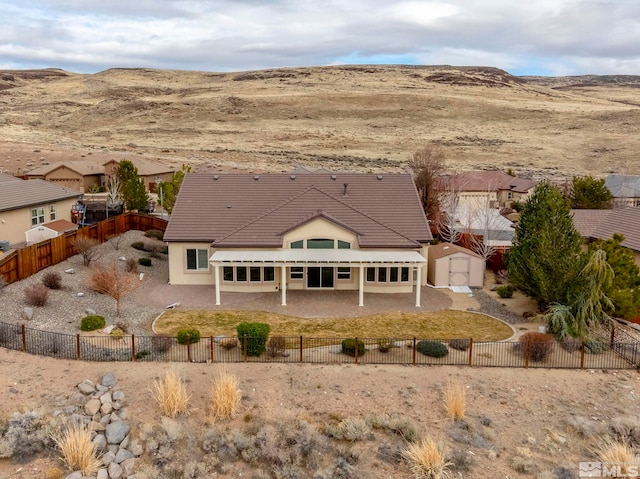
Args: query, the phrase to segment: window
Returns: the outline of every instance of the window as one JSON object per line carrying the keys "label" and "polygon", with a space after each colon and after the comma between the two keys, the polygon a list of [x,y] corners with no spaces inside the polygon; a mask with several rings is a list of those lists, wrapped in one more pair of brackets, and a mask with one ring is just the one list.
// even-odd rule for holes
{"label": "window", "polygon": [[271,282],[275,281],[275,271],[274,267],[264,267],[263,276],[263,281],[266,282]]}
{"label": "window", "polygon": [[50,205],[50,220],[53,221],[56,219],[56,209],[55,205]]}
{"label": "window", "polygon": [[390,272],[390,282],[398,282],[398,268],[392,267],[389,272]]}
{"label": "window", "polygon": [[291,243],[290,248],[293,249],[303,249],[303,240],[299,240]]}
{"label": "window", "polygon": [[367,268],[366,277],[366,281],[369,282],[375,282],[375,275],[376,269],[374,268],[369,267]]}
{"label": "window", "polygon": [[307,249],[334,249],[334,239],[308,239],[307,242]]}
{"label": "window", "polygon": [[409,280],[409,268],[407,267],[402,267],[401,270],[401,281],[404,282],[408,282]]}
{"label": "window", "polygon": [[187,270],[208,270],[209,266],[208,259],[208,249],[186,249],[187,259]]}
{"label": "window", "polygon": [[337,279],[340,280],[350,280],[351,278],[351,268],[349,267],[338,267],[337,270]]}
{"label": "window", "polygon": [[236,281],[239,282],[246,282],[247,280],[247,272],[246,267],[236,267]]}
{"label": "window", "polygon": [[249,270],[250,275],[249,275],[251,283],[252,282],[260,282],[261,280],[261,268],[259,267],[250,267]]}
{"label": "window", "polygon": [[382,268],[378,268],[378,282],[386,282],[387,280],[387,268],[380,267]]}
{"label": "window", "polygon": [[234,268],[231,266],[227,266],[223,267],[223,280],[228,282],[232,282],[234,279]]}
{"label": "window", "polygon": [[36,226],[45,222],[45,215],[43,206],[38,208],[33,208],[31,211],[31,224],[32,226]]}
{"label": "window", "polygon": [[290,279],[303,279],[304,272],[303,267],[291,267],[290,270]]}
{"label": "window", "polygon": [[338,249],[351,249],[351,244],[348,242],[340,240],[338,240]]}

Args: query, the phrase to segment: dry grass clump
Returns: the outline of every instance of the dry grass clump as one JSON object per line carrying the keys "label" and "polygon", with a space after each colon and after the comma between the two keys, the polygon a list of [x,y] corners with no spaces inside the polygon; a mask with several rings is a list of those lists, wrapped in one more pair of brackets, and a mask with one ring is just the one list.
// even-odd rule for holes
{"label": "dry grass clump", "polygon": [[328,424],[324,427],[323,432],[326,435],[335,439],[353,442],[361,440],[368,440],[371,436],[371,426],[364,419],[358,418],[346,418],[338,424]]}
{"label": "dry grass clump", "polygon": [[33,284],[28,286],[24,288],[25,299],[26,303],[32,306],[40,307],[45,306],[49,297],[50,293],[50,289],[42,284]]}
{"label": "dry grass clump", "polygon": [[232,418],[235,416],[239,407],[242,395],[238,385],[238,379],[230,373],[220,370],[212,385],[210,396],[210,414],[213,421]]}
{"label": "dry grass clump", "polygon": [[463,419],[465,415],[466,399],[466,390],[464,384],[458,381],[450,381],[447,386],[447,391],[445,403],[448,417],[454,420],[459,420]]}
{"label": "dry grass clump", "polygon": [[59,436],[54,439],[61,453],[61,458],[66,465],[73,471],[80,471],[85,476],[90,476],[97,472],[101,464],[97,456],[96,444],[91,441],[91,432],[86,428],[78,424],[72,424],[63,429]]}
{"label": "dry grass clump", "polygon": [[623,474],[634,472],[635,467],[629,467],[632,466],[637,466],[634,451],[628,443],[619,441],[607,437],[596,442],[595,451],[600,460],[605,463],[619,465],[619,472]]}
{"label": "dry grass clump", "polygon": [[416,479],[445,479],[451,476],[449,469],[452,464],[447,461],[444,448],[439,444],[430,438],[424,438],[421,442],[412,444],[404,451],[403,455]]}
{"label": "dry grass clump", "polygon": [[154,381],[152,391],[154,398],[157,402],[160,408],[162,415],[173,418],[180,414],[187,414],[189,410],[188,404],[191,396],[187,393],[186,385],[175,370],[170,369],[166,372],[164,380],[158,380]]}

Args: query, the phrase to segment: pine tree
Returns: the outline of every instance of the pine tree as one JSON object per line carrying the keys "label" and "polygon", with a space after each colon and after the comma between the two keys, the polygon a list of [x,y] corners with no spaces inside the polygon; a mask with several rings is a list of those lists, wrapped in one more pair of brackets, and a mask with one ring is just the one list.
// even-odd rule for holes
{"label": "pine tree", "polygon": [[606,209],[611,207],[613,197],[609,189],[606,187],[604,179],[597,179],[592,176],[588,176],[582,177],[574,176],[572,181],[573,185],[570,197],[572,208],[579,209]]}
{"label": "pine tree", "polygon": [[117,173],[117,177],[120,184],[121,194],[124,201],[126,209],[133,210],[145,210],[148,206],[149,198],[145,188],[144,182],[139,178],[138,171],[131,161],[124,160],[119,163]]}
{"label": "pine tree", "polygon": [[174,173],[170,182],[161,182],[158,189],[162,191],[162,208],[170,214],[172,211],[182,183],[186,174],[191,172],[191,166],[183,165],[181,170]]}
{"label": "pine tree", "polygon": [[538,302],[540,309],[546,309],[550,303],[569,304],[574,295],[573,286],[584,262],[581,252],[582,241],[580,235],[574,227],[569,203],[562,195],[559,189],[547,182],[542,182],[536,188],[533,194],[523,205],[512,246],[508,256],[508,268],[510,278],[513,284],[527,295]]}

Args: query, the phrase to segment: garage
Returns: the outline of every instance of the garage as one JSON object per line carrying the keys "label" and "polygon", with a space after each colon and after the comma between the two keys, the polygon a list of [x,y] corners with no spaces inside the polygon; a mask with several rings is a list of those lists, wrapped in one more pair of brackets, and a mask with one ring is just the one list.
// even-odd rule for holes
{"label": "garage", "polygon": [[427,275],[428,283],[436,287],[468,286],[469,287],[483,287],[485,263],[482,258],[471,250],[449,243],[440,243],[429,247],[428,252],[428,266]]}

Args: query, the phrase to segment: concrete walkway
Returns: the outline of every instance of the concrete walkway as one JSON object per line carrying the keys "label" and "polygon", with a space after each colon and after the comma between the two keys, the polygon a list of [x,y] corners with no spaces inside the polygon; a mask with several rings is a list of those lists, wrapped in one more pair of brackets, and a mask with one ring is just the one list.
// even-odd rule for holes
{"label": "concrete walkway", "polygon": [[147,293],[144,298],[137,298],[153,308],[163,309],[169,304],[180,302],[180,309],[223,310],[254,310],[267,311],[305,318],[324,317],[357,317],[392,311],[413,312],[421,312],[434,311],[452,308],[454,302],[451,295],[461,293],[451,293],[447,290],[438,290],[428,287],[421,287],[421,307],[415,307],[415,293],[379,294],[370,293],[364,295],[364,306],[358,307],[358,291],[287,291],[287,306],[281,306],[281,292],[265,293],[241,293],[221,292],[221,306],[215,306],[215,291],[213,286],[189,285],[170,285],[166,284],[155,288]]}

